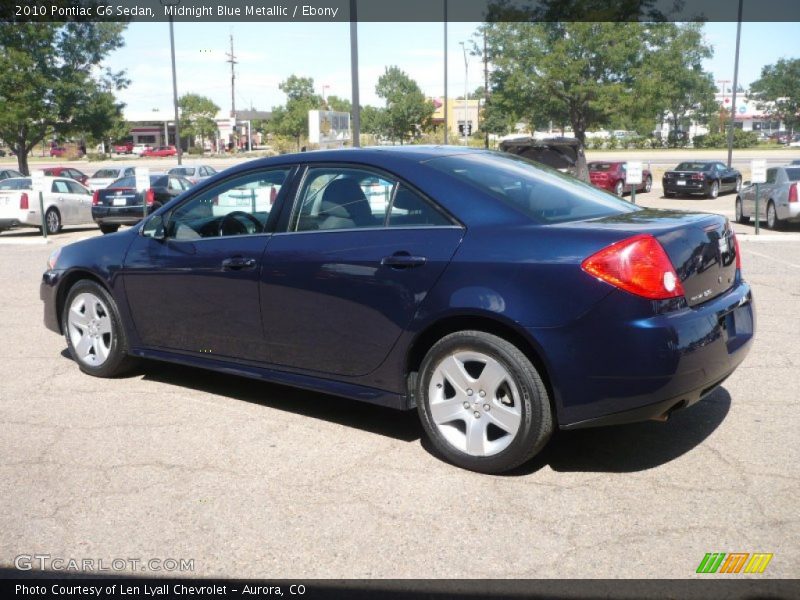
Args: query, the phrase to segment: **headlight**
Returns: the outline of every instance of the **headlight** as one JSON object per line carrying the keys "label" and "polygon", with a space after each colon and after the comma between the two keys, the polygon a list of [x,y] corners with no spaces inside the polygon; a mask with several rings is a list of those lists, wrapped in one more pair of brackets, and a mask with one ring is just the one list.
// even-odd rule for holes
{"label": "headlight", "polygon": [[49,269],[55,269],[57,262],[61,252],[61,248],[60,247],[53,250],[50,255],[47,262]]}

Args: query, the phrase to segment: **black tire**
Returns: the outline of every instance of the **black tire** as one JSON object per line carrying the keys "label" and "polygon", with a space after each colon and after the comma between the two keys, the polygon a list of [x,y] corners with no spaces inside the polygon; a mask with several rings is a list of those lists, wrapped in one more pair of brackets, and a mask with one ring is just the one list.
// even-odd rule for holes
{"label": "black tire", "polygon": [[766,228],[772,230],[777,230],[781,229],[782,222],[780,220],[777,215],[776,209],[773,200],[769,200],[768,203],[766,213]]}
{"label": "black tire", "polygon": [[48,235],[58,234],[62,229],[62,225],[60,213],[55,207],[49,207],[45,213],[45,226],[46,226]]}
{"label": "black tire", "polygon": [[[451,463],[469,470],[490,474],[502,473],[527,462],[545,446],[554,429],[554,419],[547,391],[539,373],[524,353],[515,346],[502,338],[481,331],[460,331],[442,338],[428,351],[422,363],[414,392],[421,422],[437,454]],[[452,397],[445,398],[447,387],[431,381],[447,359],[456,357],[461,353],[469,353],[486,357],[505,370],[506,379],[494,390],[484,397],[483,390],[472,394],[474,405],[467,407],[467,396],[454,391],[451,384]],[[496,419],[486,406],[490,406],[503,415],[509,406],[519,414],[516,433],[501,436],[501,450],[487,455],[477,455],[459,448],[445,437],[443,432],[461,430],[453,423],[463,423],[466,438],[466,428],[473,419],[484,415],[483,437],[488,445],[496,442],[488,440],[490,425],[502,433],[494,424]],[[460,413],[441,429],[432,416],[430,389],[442,388],[442,401],[452,403],[457,410],[463,396],[465,413]],[[479,380],[484,368],[474,381],[476,387],[482,385]],[[509,392],[497,393],[504,386]]]}
{"label": "black tire", "polygon": [[643,193],[649,193],[652,189],[652,177],[648,176],[645,181],[644,190],[643,188]]}
{"label": "black tire", "polygon": [[[128,340],[126,332],[122,324],[118,309],[112,297],[101,285],[91,280],[80,280],[71,287],[66,297],[62,312],[62,327],[70,355],[83,372],[93,376],[107,378],[118,376],[128,371],[135,366],[137,361],[128,355]],[[76,329],[69,320],[69,311],[74,302],[81,295],[89,295],[98,299],[103,309],[107,308],[111,327],[108,342],[108,354],[101,364],[91,364],[79,355],[73,340],[80,336],[80,329]],[[85,308],[88,314],[89,308]],[[100,337],[105,338],[102,333]]]}
{"label": "black tire", "polygon": [[664,197],[667,198],[672,198],[676,196],[676,193],[674,192],[664,190]]}
{"label": "black tire", "polygon": [[720,186],[719,181],[716,180],[711,182],[709,189],[707,193],[707,197],[711,199],[715,199],[719,196]]}
{"label": "black tire", "polygon": [[736,179],[735,188],[735,192],[739,193],[741,190],[742,183],[742,179],[741,177],[737,177]]}
{"label": "black tire", "polygon": [[99,224],[100,231],[104,234],[108,234],[112,233],[117,232],[120,226],[119,224]]}
{"label": "black tire", "polygon": [[748,224],[750,221],[750,217],[745,216],[743,213],[743,207],[741,198],[737,197],[735,202],[735,206],[736,222],[743,224]]}

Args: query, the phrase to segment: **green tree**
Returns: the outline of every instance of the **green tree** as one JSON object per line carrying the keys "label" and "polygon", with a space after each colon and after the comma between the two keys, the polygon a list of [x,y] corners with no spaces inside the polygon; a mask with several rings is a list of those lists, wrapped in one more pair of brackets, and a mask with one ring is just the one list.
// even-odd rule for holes
{"label": "green tree", "polygon": [[220,109],[211,99],[194,93],[188,93],[179,98],[178,105],[181,112],[181,133],[190,137],[200,137],[203,147],[206,138],[214,137],[218,129],[215,117]]}
{"label": "green tree", "polygon": [[86,135],[98,139],[120,119],[121,106],[113,100],[113,93],[128,84],[123,72],[114,72],[102,66],[103,60],[114,50],[123,45],[122,34],[126,24],[81,22],[59,23],[18,23],[2,22],[0,29],[0,137],[10,144],[17,155],[19,171],[29,173],[27,156],[31,149],[49,135],[60,137]]}
{"label": "green tree", "polygon": [[326,100],[326,103],[329,110],[341,112],[352,113],[352,104],[350,100],[345,98],[340,98],[334,95],[329,95]]}
{"label": "green tree", "polygon": [[295,138],[298,150],[299,150],[302,136],[308,132],[308,111],[324,107],[322,97],[314,93],[313,79],[292,75],[278,86],[287,96],[287,101],[285,106],[274,107],[272,111],[272,118],[268,125],[271,132],[277,134]]}
{"label": "green tree", "polygon": [[361,108],[360,115],[360,120],[361,132],[369,134],[380,134],[382,129],[382,121],[384,109],[379,108],[367,105]]}
{"label": "green tree", "polygon": [[760,78],[751,85],[751,95],[757,100],[758,106],[768,114],[783,121],[786,127],[794,131],[800,126],[800,59],[780,59],[777,63],[763,67]]}
{"label": "green tree", "polygon": [[402,145],[405,140],[419,137],[421,130],[429,127],[435,108],[432,102],[427,100],[416,82],[396,66],[386,67],[384,74],[378,80],[376,87],[376,94],[386,101],[386,107],[379,120],[379,131],[392,140],[399,140]]}

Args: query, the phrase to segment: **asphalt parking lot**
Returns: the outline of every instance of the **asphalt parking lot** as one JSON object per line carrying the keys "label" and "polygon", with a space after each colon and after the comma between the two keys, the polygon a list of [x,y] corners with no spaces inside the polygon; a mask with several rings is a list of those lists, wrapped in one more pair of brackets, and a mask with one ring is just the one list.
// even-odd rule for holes
{"label": "asphalt parking lot", "polygon": [[[769,552],[775,556],[761,577],[788,578],[800,573],[800,484],[797,404],[800,362],[800,227],[755,238],[752,227],[739,227],[745,276],[753,286],[758,311],[757,334],[752,351],[741,367],[710,397],[664,422],[560,433],[538,459],[507,476],[482,476],[449,466],[430,454],[415,413],[407,414],[330,397],[172,365],[148,363],[129,377],[106,381],[85,376],[67,356],[63,339],[44,328],[37,286],[53,247],[99,233],[93,227],[68,230],[43,244],[34,230],[0,233],[0,454],[0,567],[13,567],[17,555],[46,554],[67,559],[193,559],[192,576],[320,578],[691,578],[707,552]],[[733,214],[733,195],[711,200],[663,200],[656,189],[638,202]]]}

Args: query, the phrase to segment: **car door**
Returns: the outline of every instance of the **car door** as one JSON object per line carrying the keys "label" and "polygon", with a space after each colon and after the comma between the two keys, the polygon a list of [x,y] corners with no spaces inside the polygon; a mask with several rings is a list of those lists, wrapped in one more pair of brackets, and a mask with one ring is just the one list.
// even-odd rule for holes
{"label": "car door", "polygon": [[767,204],[770,198],[772,198],[775,189],[778,169],[776,168],[768,168],[766,174],[766,182],[759,185],[759,216],[761,220],[766,219]]}
{"label": "car door", "polygon": [[[208,357],[263,361],[265,356],[259,299],[259,285],[264,251],[271,239],[267,224],[270,216],[269,207],[236,206],[226,211],[219,210],[220,198],[252,191],[256,193],[267,184],[266,179],[288,176],[290,168],[282,167],[249,171],[192,194],[170,210],[146,221],[141,235],[136,236],[126,256],[123,274],[127,299],[138,337],[145,346]],[[158,228],[158,220],[163,218],[163,228]]]}
{"label": "car door", "polygon": [[78,219],[76,202],[70,190],[68,180],[59,178],[52,181],[51,188],[50,201],[58,210],[61,216],[61,221],[63,225],[75,225]]}
{"label": "car door", "polygon": [[74,215],[75,219],[74,224],[89,224],[93,223],[91,212],[92,200],[92,192],[76,181],[67,181],[67,185],[70,191],[70,202],[72,203],[75,213]]}
{"label": "car door", "polygon": [[390,175],[374,169],[343,165],[309,166],[296,193],[294,208],[282,232],[276,233],[267,250],[261,280],[261,306],[269,362],[282,367],[339,376],[367,375],[381,364],[453,256],[463,236],[463,228],[413,188]]}

